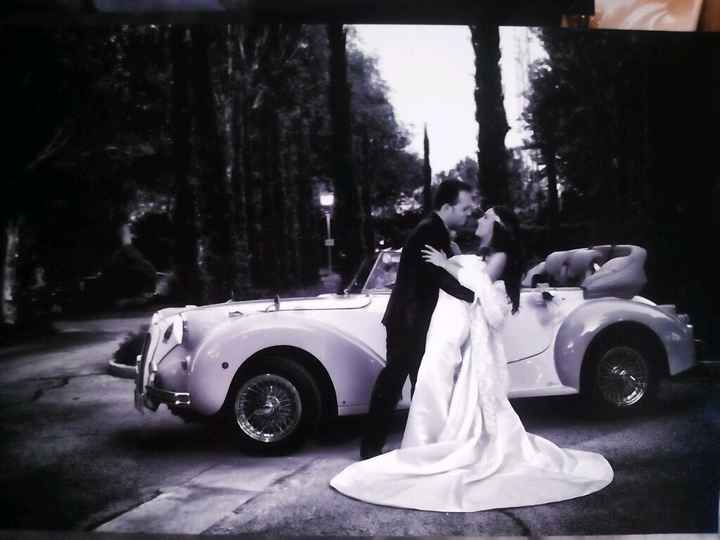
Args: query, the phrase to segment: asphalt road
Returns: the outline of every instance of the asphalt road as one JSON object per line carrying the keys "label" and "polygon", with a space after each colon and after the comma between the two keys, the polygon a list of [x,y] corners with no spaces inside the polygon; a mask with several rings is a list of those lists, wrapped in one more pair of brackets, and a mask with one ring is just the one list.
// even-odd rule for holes
{"label": "asphalt road", "polygon": [[[358,456],[359,419],[351,418],[336,422],[294,455],[268,458],[243,455],[221,429],[182,422],[162,407],[158,412],[141,415],[133,409],[133,381],[107,375],[107,361],[127,331],[137,329],[144,320],[137,317],[63,322],[61,334],[27,344],[0,350],[0,483],[3,493],[0,509],[0,529],[88,530],[126,532],[298,535],[473,535],[578,535],[718,532],[720,480],[720,376],[701,371],[662,384],[659,410],[642,417],[608,421],[590,420],[579,415],[575,397],[522,399],[512,401],[527,429],[562,446],[601,452],[616,470],[613,483],[600,492],[579,499],[538,506],[463,514],[412,511],[375,506],[346,498],[328,487],[328,479]],[[399,414],[390,446],[400,443],[404,417]]]}

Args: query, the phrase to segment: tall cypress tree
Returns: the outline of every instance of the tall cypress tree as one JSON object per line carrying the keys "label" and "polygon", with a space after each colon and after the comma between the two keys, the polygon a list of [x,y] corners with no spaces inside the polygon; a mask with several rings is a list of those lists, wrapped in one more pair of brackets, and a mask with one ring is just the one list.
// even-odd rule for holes
{"label": "tall cypress tree", "polygon": [[180,26],[173,26],[170,37],[173,79],[172,90],[172,112],[171,121],[173,146],[172,150],[175,169],[175,199],[173,220],[177,234],[175,238],[174,259],[178,284],[178,293],[182,296],[181,301],[200,302],[200,289],[198,257],[198,236],[195,200],[195,192],[190,180],[191,152],[191,137],[192,119],[190,109],[190,92],[189,83],[190,75],[189,52],[186,45],[187,37],[187,28]]}
{"label": "tall cypress tree", "polygon": [[499,60],[501,56],[499,44],[499,27],[491,22],[482,22],[470,27],[476,67],[475,82],[476,119],[478,124],[478,177],[479,187],[486,207],[498,204],[507,204],[509,200],[509,182],[508,155],[504,142],[506,134],[509,129],[504,108]]}
{"label": "tall cypress tree", "polygon": [[213,88],[214,84],[210,59],[210,35],[205,27],[199,26],[192,30],[193,91],[196,102],[196,127],[198,136],[196,142],[198,156],[201,202],[203,206],[203,233],[207,241],[207,251],[205,257],[208,274],[208,301],[213,302],[227,300],[232,293],[234,277],[236,273],[235,256],[235,235],[233,229],[234,215],[230,185],[225,171],[226,167],[223,151],[224,144],[221,138]]}
{"label": "tall cypress tree", "polygon": [[328,24],[327,31],[330,49],[329,67],[330,73],[329,103],[332,128],[332,158],[336,197],[335,226],[337,240],[338,268],[345,281],[350,278],[354,270],[363,258],[365,249],[364,218],[360,194],[354,174],[352,155],[351,96],[348,73],[346,42],[346,31],[341,24]]}
{"label": "tall cypress tree", "polygon": [[427,214],[431,211],[432,207],[431,172],[429,157],[430,153],[429,144],[429,140],[427,130],[427,124],[425,124],[424,131],[424,157],[423,176],[424,180],[423,197],[423,205],[424,213]]}

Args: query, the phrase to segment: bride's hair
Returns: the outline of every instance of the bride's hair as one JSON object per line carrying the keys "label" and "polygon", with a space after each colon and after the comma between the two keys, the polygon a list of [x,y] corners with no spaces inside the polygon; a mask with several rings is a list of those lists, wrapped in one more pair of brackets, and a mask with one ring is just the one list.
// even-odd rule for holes
{"label": "bride's hair", "polygon": [[494,222],[491,240],[489,247],[479,250],[484,259],[491,252],[504,252],[508,258],[501,277],[504,281],[507,293],[512,305],[512,314],[516,313],[519,308],[519,303],[521,283],[525,263],[523,249],[520,239],[518,218],[510,208],[503,206],[493,206],[494,211],[502,223]]}

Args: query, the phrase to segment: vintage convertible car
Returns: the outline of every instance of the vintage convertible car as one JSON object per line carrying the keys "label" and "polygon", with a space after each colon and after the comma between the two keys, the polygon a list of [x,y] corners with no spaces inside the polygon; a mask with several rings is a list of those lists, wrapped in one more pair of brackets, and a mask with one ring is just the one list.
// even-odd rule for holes
{"label": "vintage convertible car", "polygon": [[[294,446],[312,429],[334,416],[367,413],[372,384],[385,361],[385,331],[381,321],[394,281],[401,252],[387,249],[366,262],[343,294],[324,294],[311,298],[271,299],[163,309],[154,314],[137,366],[135,398],[136,408],[156,410],[163,402],[180,417],[216,417],[224,419],[246,447],[269,450]],[[658,305],[638,294],[646,282],[644,270],[645,250],[636,246],[614,245],[555,252],[525,274],[519,312],[507,319],[503,331],[511,382],[509,397],[549,396],[581,393],[594,410],[621,413],[645,408],[655,397],[659,378],[689,370],[696,363],[693,330],[688,315],[677,313],[674,305]],[[409,406],[409,384],[405,385],[399,409]]]}

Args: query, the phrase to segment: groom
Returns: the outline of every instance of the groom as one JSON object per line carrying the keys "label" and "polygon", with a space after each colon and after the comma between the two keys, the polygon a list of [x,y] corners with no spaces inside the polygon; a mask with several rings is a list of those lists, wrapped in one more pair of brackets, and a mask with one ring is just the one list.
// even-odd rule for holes
{"label": "groom", "polygon": [[426,244],[444,252],[449,257],[453,255],[450,246],[450,230],[463,226],[474,208],[469,185],[459,180],[447,180],[438,185],[433,202],[433,212],[416,226],[410,234],[403,248],[395,283],[382,321],[387,331],[387,344],[386,365],[380,372],[373,388],[365,433],[361,443],[360,455],[363,460],[380,454],[388,433],[392,414],[400,398],[405,380],[409,375],[413,392],[420,364],[424,353],[426,336],[432,315],[438,299],[440,289],[457,298],[472,303],[474,299],[474,293],[463,286],[445,270],[424,260],[420,254]]}

